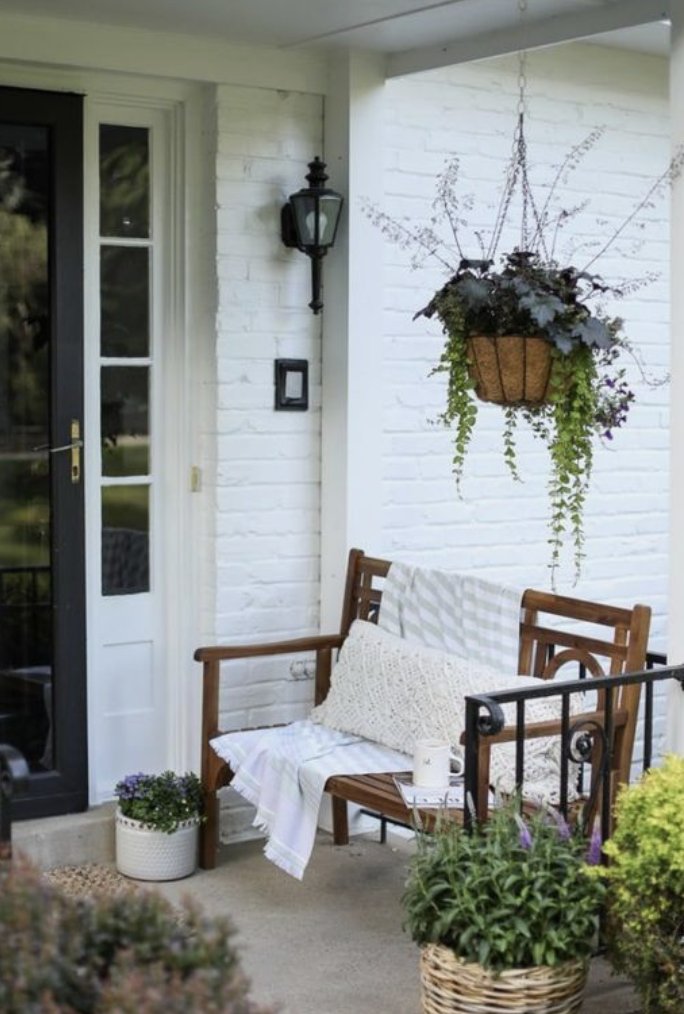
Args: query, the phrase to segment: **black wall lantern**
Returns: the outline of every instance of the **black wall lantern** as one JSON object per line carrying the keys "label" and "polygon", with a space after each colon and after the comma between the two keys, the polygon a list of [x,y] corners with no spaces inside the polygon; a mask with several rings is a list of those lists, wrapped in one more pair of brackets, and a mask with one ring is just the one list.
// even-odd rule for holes
{"label": "black wall lantern", "polygon": [[312,301],[308,304],[314,314],[318,314],[324,305],[320,297],[321,289],[322,259],[334,244],[344,200],[340,194],[325,186],[328,177],[325,171],[327,165],[317,157],[309,165],[309,172],[306,177],[310,186],[291,195],[281,214],[282,240],[287,247],[298,249],[310,257],[312,269]]}

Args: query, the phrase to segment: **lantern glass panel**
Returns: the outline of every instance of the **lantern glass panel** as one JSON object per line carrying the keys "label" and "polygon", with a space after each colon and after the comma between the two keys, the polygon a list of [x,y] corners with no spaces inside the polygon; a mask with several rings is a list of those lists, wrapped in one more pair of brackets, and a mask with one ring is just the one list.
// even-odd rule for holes
{"label": "lantern glass panel", "polygon": [[319,198],[320,207],[320,228],[319,245],[327,247],[332,245],[335,238],[336,228],[341,206],[341,202],[339,196],[335,194],[323,195]]}
{"label": "lantern glass panel", "polygon": [[297,231],[301,246],[306,247],[317,245],[316,226],[316,212],[318,201],[316,197],[305,194],[296,194],[290,199],[293,207]]}

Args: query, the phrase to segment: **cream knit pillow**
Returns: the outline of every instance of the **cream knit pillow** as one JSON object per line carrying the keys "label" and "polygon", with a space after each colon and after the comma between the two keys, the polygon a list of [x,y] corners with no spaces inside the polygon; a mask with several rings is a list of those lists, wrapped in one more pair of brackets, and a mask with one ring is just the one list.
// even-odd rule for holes
{"label": "cream knit pillow", "polygon": [[[370,623],[358,620],[353,623],[333,671],[330,691],[325,701],[312,711],[312,720],[338,730],[352,733],[411,755],[417,739],[427,737],[447,740],[455,750],[460,751],[460,738],[465,726],[465,697],[524,685],[522,679],[434,649],[421,647],[389,634]],[[525,795],[556,799],[558,791],[558,737],[527,741],[525,751]],[[504,791],[511,791],[514,785],[515,744],[494,746],[492,753],[492,782]],[[526,722],[557,720],[560,716],[560,701],[529,701],[526,707]],[[514,706],[505,708],[507,725],[515,722]],[[579,700],[573,710],[580,710]]]}

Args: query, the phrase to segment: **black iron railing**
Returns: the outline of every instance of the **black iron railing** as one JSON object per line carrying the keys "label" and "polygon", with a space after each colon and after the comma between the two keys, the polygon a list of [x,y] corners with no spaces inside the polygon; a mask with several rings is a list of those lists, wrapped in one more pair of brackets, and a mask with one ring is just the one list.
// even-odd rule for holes
{"label": "black iron railing", "polygon": [[[464,824],[471,828],[474,820],[486,810],[486,801],[479,797],[487,787],[480,785],[480,750],[482,742],[503,732],[506,724],[503,706],[512,705],[515,710],[515,782],[522,799],[525,793],[525,751],[526,705],[532,700],[560,698],[560,759],[558,809],[567,818],[569,807],[570,763],[591,764],[591,787],[580,816],[585,823],[599,801],[602,837],[606,840],[610,834],[616,736],[616,696],[621,688],[639,684],[644,687],[643,744],[642,766],[644,770],[650,767],[653,759],[654,692],[656,684],[674,680],[684,689],[684,665],[658,668],[666,659],[663,655],[650,654],[647,660],[648,669],[639,673],[593,678],[587,683],[586,674],[581,672],[579,680],[543,682],[538,685],[466,698],[465,791]],[[601,703],[594,715],[584,713],[579,720],[572,717],[571,699],[574,695],[586,693],[589,688]]]}

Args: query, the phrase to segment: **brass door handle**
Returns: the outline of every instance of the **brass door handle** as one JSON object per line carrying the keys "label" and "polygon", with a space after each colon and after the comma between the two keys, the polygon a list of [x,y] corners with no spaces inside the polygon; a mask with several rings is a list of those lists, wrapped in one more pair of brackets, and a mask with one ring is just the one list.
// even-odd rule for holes
{"label": "brass door handle", "polygon": [[47,451],[50,455],[83,447],[83,440],[79,438],[79,440],[63,445],[55,447],[48,445],[40,445],[32,449],[36,452],[41,451]]}
{"label": "brass door handle", "polygon": [[70,430],[71,442],[69,443],[57,446],[45,445],[40,445],[33,448],[33,452],[45,451],[49,454],[56,454],[69,451],[71,454],[71,480],[72,484],[76,484],[80,482],[80,450],[84,444],[83,440],[80,435],[80,421],[71,419]]}

